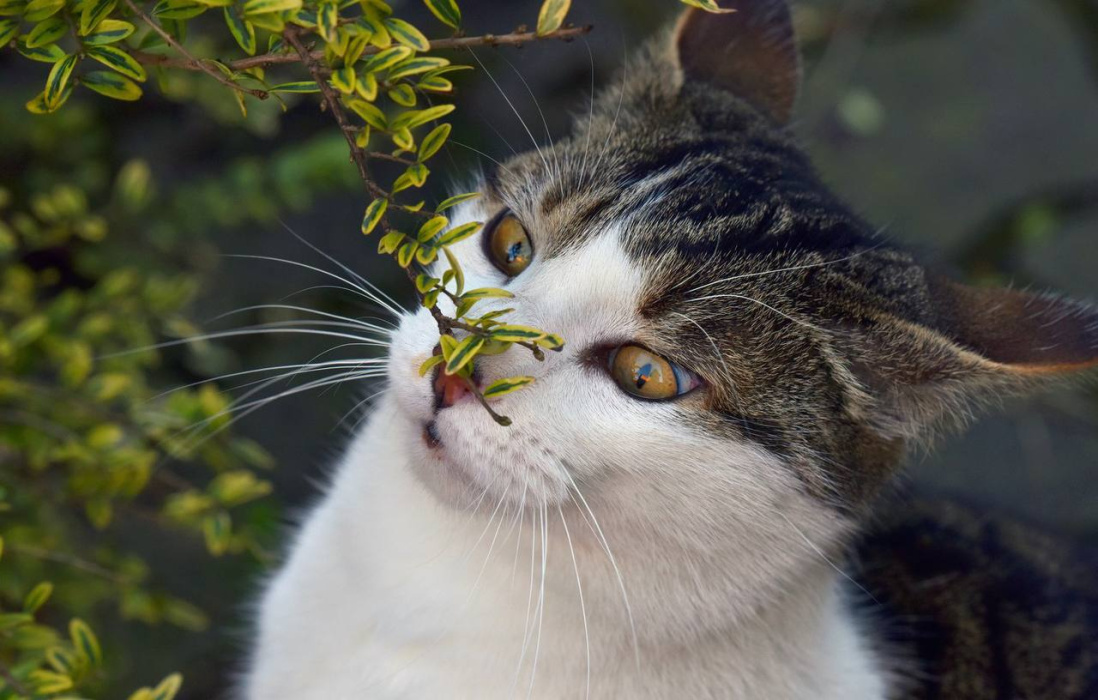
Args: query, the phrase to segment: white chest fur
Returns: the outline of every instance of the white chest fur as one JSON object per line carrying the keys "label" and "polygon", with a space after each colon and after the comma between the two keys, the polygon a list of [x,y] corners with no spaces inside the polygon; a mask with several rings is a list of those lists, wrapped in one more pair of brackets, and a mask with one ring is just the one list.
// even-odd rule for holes
{"label": "white chest fur", "polygon": [[[695,606],[679,603],[691,588],[661,579],[658,551],[635,557],[607,530],[621,578],[585,520],[572,521],[567,535],[555,510],[548,510],[544,530],[536,517],[482,506],[472,515],[442,505],[413,478],[398,447],[416,439],[413,426],[400,418],[386,400],[349,451],[327,496],[307,519],[285,568],[274,578],[261,605],[258,643],[245,686],[248,700],[395,698],[815,698],[885,698],[886,681],[838,596],[833,571],[823,562],[752,615],[721,625],[725,613],[713,608],[710,620],[683,621]],[[633,599],[634,638],[622,589]],[[707,579],[704,571],[695,577],[700,588]]]}

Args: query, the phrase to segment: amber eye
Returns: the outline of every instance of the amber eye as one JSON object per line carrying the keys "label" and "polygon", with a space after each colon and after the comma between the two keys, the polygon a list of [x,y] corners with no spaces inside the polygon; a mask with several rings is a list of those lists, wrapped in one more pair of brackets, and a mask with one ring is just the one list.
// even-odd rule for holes
{"label": "amber eye", "polygon": [[702,384],[701,380],[693,373],[641,347],[633,345],[624,345],[614,350],[609,357],[609,370],[618,385],[629,394],[649,400],[665,400],[688,393]]}
{"label": "amber eye", "polygon": [[505,213],[486,232],[486,252],[495,266],[510,277],[516,276],[522,272],[530,265],[533,255],[532,243],[526,230],[520,221],[512,213]]}

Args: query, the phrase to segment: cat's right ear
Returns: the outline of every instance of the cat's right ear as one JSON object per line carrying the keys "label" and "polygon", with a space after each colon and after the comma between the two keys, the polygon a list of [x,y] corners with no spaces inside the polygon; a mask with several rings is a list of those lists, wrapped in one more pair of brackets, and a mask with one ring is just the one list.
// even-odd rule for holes
{"label": "cat's right ear", "polygon": [[674,32],[674,47],[685,80],[704,83],[727,91],[751,104],[779,125],[787,125],[792,118],[801,80],[800,60],[796,44],[791,14],[786,0],[719,0],[726,12],[716,13],[692,8],[683,13]]}

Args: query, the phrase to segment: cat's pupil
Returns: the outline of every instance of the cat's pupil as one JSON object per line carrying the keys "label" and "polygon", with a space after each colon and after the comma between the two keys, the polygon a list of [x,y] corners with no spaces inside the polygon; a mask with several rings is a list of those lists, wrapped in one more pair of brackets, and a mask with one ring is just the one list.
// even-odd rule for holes
{"label": "cat's pupil", "polygon": [[522,251],[523,245],[521,241],[517,241],[510,246],[507,253],[507,259],[508,263],[514,263],[519,258]]}
{"label": "cat's pupil", "polygon": [[653,369],[652,364],[648,363],[641,367],[638,371],[636,377],[636,387],[641,390],[651,377]]}

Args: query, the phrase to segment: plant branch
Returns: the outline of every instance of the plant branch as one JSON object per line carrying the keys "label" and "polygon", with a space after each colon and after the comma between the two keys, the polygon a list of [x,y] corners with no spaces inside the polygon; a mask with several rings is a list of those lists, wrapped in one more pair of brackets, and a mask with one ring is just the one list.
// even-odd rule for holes
{"label": "plant branch", "polygon": [[4,663],[0,662],[0,675],[6,682],[9,688],[19,695],[30,697],[32,693],[16,679],[10,669]]}
{"label": "plant branch", "polygon": [[10,550],[18,554],[75,568],[122,585],[129,585],[135,583],[135,581],[90,561],[71,555],[52,551],[32,546],[14,544],[9,546]]}
{"label": "plant branch", "polygon": [[[520,46],[534,41],[549,40],[559,40],[568,41],[591,32],[591,24],[577,27],[568,27],[540,36],[533,32],[516,32],[500,35],[489,34],[472,37],[456,37],[430,41],[431,51],[466,48],[508,46]],[[186,52],[183,59],[141,51],[132,51],[134,58],[143,64],[196,71],[211,72],[206,65]],[[234,72],[260,67],[283,64],[302,63],[304,58],[298,53],[288,53],[274,52],[232,61],[226,64]],[[306,54],[315,61],[324,59],[324,51],[318,50]],[[362,54],[366,56],[378,53],[381,49],[370,45]],[[178,43],[169,39],[169,44],[176,48]],[[164,37],[165,32],[157,31]],[[141,13],[143,19],[150,21]],[[243,89],[233,84],[236,89]],[[132,5],[131,0],[126,1]]]}
{"label": "plant branch", "polygon": [[[157,65],[166,65],[204,72],[211,76],[220,83],[237,91],[265,100],[270,95],[266,91],[255,89],[246,88],[229,80],[216,68],[195,57],[167,32],[154,20],[131,0],[125,0],[126,4],[135,15],[139,17],[171,47],[182,55],[185,59],[175,59],[172,64],[158,61]],[[154,55],[141,52],[134,52],[134,57],[140,61],[145,57]]]}

